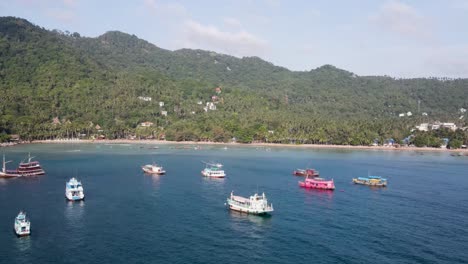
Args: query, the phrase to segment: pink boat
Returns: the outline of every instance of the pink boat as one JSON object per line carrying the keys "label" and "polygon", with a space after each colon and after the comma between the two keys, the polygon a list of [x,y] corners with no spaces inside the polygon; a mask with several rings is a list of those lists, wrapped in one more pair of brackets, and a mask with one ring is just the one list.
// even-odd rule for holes
{"label": "pink boat", "polygon": [[300,187],[309,188],[319,189],[326,190],[334,190],[335,188],[334,182],[332,178],[332,180],[326,180],[322,178],[306,178],[305,181],[299,181],[299,185]]}

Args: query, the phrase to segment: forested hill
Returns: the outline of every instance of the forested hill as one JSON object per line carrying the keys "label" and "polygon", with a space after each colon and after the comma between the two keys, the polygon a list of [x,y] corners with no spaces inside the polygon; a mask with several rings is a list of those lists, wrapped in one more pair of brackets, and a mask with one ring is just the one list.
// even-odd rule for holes
{"label": "forested hill", "polygon": [[[468,80],[408,79],[399,80],[388,77],[361,77],[328,64],[308,72],[297,72],[276,66],[257,57],[238,58],[209,51],[184,49],[173,51],[162,49],[133,35],[115,31],[108,32],[96,38],[81,37],[80,34],[47,30],[22,19],[10,17],[0,17],[0,132],[15,133],[34,138],[65,136],[63,131],[89,135],[96,133],[96,125],[103,127],[102,133],[109,137],[124,137],[135,134],[181,140],[209,140],[226,141],[234,137],[246,142],[254,140],[269,141],[298,141],[308,143],[366,144],[377,138],[395,137],[400,138],[407,136],[410,127],[421,121],[439,120],[456,122],[463,126],[466,119],[459,119],[458,109],[468,106]],[[137,125],[145,121],[154,122],[154,127],[142,129]],[[216,110],[203,110],[207,103],[213,101],[214,94]],[[411,117],[399,118],[398,113],[413,112]],[[60,119],[60,124],[51,124],[54,117]],[[222,92],[216,95],[214,87],[220,87]],[[144,101],[140,97],[151,97],[152,101]],[[429,115],[422,117],[423,111]]]}

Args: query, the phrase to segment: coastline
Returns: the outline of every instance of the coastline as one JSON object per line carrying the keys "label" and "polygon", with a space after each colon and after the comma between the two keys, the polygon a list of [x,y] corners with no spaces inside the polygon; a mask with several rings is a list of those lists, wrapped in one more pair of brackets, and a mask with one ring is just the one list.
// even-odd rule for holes
{"label": "coastline", "polygon": [[468,155],[468,149],[457,149],[435,148],[426,147],[422,148],[414,147],[406,147],[376,146],[362,146],[340,145],[314,144],[299,144],[301,145],[278,143],[234,143],[212,142],[178,141],[152,140],[140,140],[120,139],[110,140],[107,139],[103,140],[39,140],[33,141],[27,144],[143,144],[147,145],[152,144],[163,144],[186,145],[209,145],[232,146],[241,146],[264,147],[281,147],[294,148],[327,149],[372,150],[402,151],[446,152],[462,152]]}

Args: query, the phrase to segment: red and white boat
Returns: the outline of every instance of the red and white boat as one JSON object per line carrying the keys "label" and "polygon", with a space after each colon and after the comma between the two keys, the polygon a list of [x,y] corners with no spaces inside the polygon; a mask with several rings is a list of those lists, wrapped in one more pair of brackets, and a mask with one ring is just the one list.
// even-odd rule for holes
{"label": "red and white boat", "polygon": [[26,176],[33,176],[44,175],[45,173],[38,161],[33,161],[31,160],[35,157],[28,156],[28,161],[26,162],[21,162],[16,170],[7,170],[6,168],[6,164],[12,161],[5,161],[5,156],[3,156],[3,165],[2,170],[0,173],[0,178],[10,178]]}
{"label": "red and white boat", "polygon": [[334,190],[335,188],[334,182],[332,178],[332,180],[326,180],[322,178],[309,178],[307,177],[304,182],[299,181],[299,185],[300,187],[309,188],[319,189],[326,190]]}
{"label": "red and white boat", "polygon": [[306,169],[297,169],[293,171],[293,175],[298,176],[316,177],[320,176],[319,175],[319,172],[317,170],[308,168]]}

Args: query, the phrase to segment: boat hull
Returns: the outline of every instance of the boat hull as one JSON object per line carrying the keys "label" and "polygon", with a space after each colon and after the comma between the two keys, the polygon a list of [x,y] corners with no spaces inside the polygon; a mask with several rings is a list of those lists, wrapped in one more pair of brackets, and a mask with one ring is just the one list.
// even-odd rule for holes
{"label": "boat hull", "polygon": [[359,185],[364,185],[374,187],[386,187],[387,185],[387,183],[371,183],[363,181],[355,180],[353,180],[353,183]]}
{"label": "boat hull", "polygon": [[201,175],[205,177],[212,178],[225,178],[226,176],[226,174],[214,175],[208,174],[210,173],[206,173],[203,171],[201,171]]}
{"label": "boat hull", "polygon": [[3,173],[0,173],[0,178],[14,178],[21,177],[21,175],[19,174]]}
{"label": "boat hull", "polygon": [[273,211],[271,210],[266,211],[268,210],[263,211],[253,210],[246,208],[230,204],[228,204],[230,210],[231,210],[243,213],[251,214],[256,215],[265,215]]}
{"label": "boat hull", "polygon": [[167,172],[163,170],[164,171],[153,171],[148,169],[142,168],[142,169],[145,174],[159,175],[163,175]]}
{"label": "boat hull", "polygon": [[31,232],[31,230],[29,226],[27,229],[28,230],[21,230],[21,227],[15,225],[13,229],[15,233],[18,237],[29,236]]}
{"label": "boat hull", "polygon": [[76,196],[68,197],[70,196],[65,196],[65,198],[69,201],[81,201],[85,199],[84,195],[83,197]]}
{"label": "boat hull", "polygon": [[23,237],[28,236],[32,233],[30,231],[21,233],[16,232],[16,230],[14,230],[15,233],[17,237]]}
{"label": "boat hull", "polygon": [[333,191],[335,188],[334,184],[333,182],[321,183],[316,183],[302,182],[298,182],[299,186],[305,188],[316,189],[325,190],[329,190]]}

